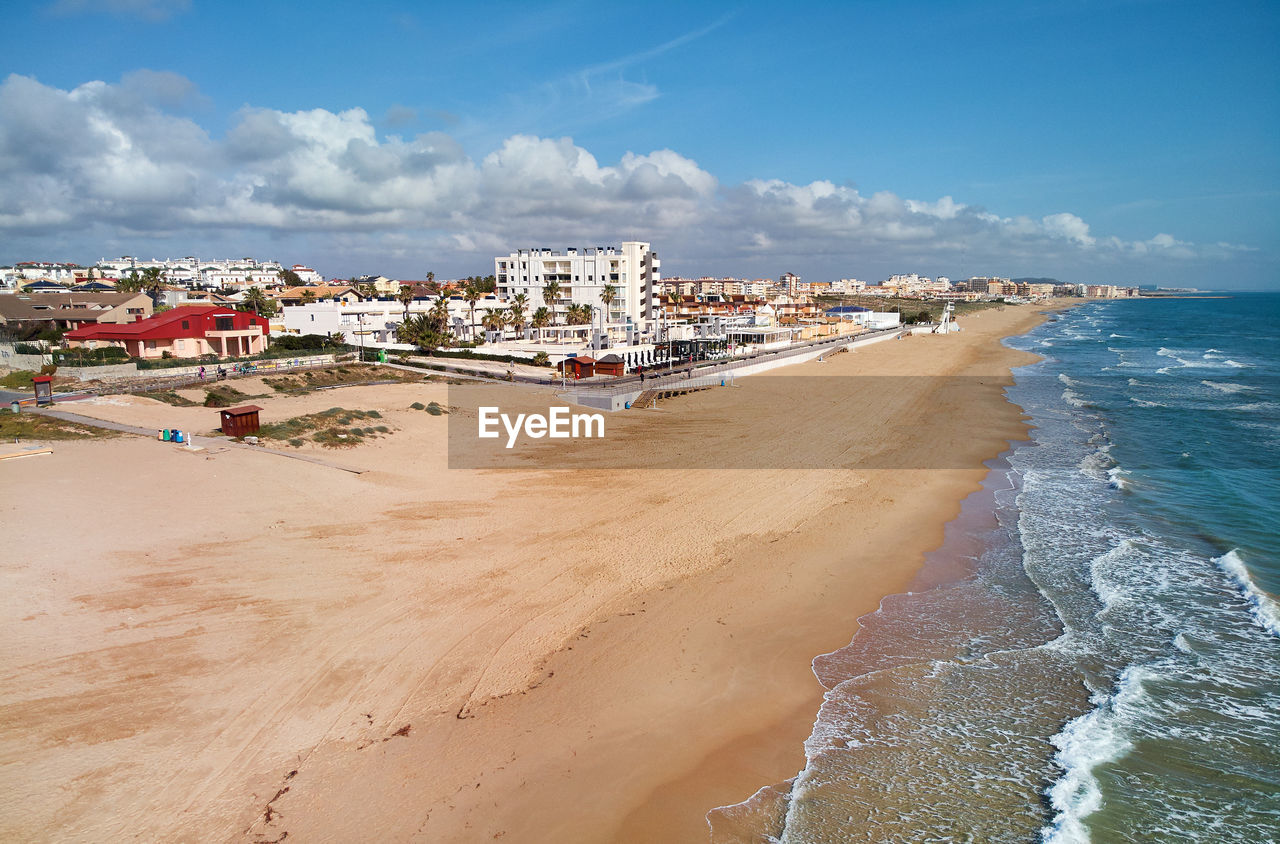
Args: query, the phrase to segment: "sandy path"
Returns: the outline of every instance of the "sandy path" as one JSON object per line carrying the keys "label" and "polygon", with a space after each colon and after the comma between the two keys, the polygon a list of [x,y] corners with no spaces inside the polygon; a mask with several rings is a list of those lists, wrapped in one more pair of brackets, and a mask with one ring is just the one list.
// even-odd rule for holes
{"label": "sandy path", "polygon": [[[193,454],[139,438],[56,444],[54,455],[4,464],[6,545],[3,633],[0,637],[0,838],[186,840],[391,840],[474,841],[706,840],[705,811],[795,774],[820,693],[808,660],[849,640],[856,617],[905,584],[984,471],[975,467],[1023,433],[1018,414],[999,392],[1016,355],[995,339],[1030,327],[1034,311],[1011,308],[967,320],[962,334],[890,342],[672,401],[659,411],[613,415],[603,447],[564,455],[575,471],[544,471],[550,452],[536,452],[519,471],[449,470],[444,419],[407,409],[413,401],[452,403],[460,421],[482,401],[546,409],[552,393],[495,386],[388,385],[257,400],[267,422],[331,407],[378,409],[395,433],[333,457],[372,470],[360,476],[244,451]],[[76,405],[75,412],[150,427],[213,428],[217,411],[122,398]],[[854,375],[911,376],[907,388],[869,392]],[[887,464],[957,467],[891,471],[858,469],[872,453]],[[775,468],[780,454],[833,469]],[[635,469],[662,460],[682,468]]]}

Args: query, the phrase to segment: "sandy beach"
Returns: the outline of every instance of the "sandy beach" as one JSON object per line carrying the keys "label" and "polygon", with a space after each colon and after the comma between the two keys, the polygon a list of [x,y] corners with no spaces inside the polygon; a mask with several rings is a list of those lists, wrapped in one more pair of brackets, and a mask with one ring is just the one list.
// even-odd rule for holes
{"label": "sandy beach", "polygon": [[[392,384],[257,399],[265,423],[335,407],[378,411],[391,433],[347,450],[303,446],[304,452],[366,471],[361,475],[239,448],[190,452],[141,436],[54,443],[52,455],[3,462],[3,617],[0,644],[0,840],[333,841],[704,842],[707,812],[795,775],[822,694],[810,660],[849,642],[859,616],[907,585],[996,454],[1026,434],[1020,411],[1002,397],[1011,368],[1030,359],[998,342],[1043,320],[1040,307],[1010,307],[963,318],[961,333],[890,341],[609,417],[606,438],[581,452],[535,450],[502,469],[450,469],[448,425],[469,424],[480,404],[542,411],[559,402],[551,389],[496,385]],[[110,396],[70,408],[79,414],[146,427],[211,431],[218,411]],[[448,418],[409,408],[432,400],[451,408]]]}

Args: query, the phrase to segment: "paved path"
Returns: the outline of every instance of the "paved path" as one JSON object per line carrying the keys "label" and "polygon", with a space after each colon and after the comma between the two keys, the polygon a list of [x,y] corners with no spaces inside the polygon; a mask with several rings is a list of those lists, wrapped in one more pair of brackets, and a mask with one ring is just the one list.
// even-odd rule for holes
{"label": "paved path", "polygon": [[[202,437],[199,443],[193,436],[189,441],[191,445],[200,445],[206,448],[213,446],[247,449],[257,453],[264,453],[301,461],[356,474],[364,474],[368,469],[354,468],[309,455],[282,451],[261,446],[257,446],[221,438]],[[22,411],[38,413],[66,421],[94,427],[142,436],[152,440],[156,437],[157,429],[138,427],[46,408],[35,408]]]}

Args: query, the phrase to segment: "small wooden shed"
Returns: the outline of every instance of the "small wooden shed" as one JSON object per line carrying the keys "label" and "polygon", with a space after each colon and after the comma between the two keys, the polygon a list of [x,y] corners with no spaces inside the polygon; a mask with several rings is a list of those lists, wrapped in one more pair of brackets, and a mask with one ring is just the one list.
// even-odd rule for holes
{"label": "small wooden shed", "polygon": [[591,377],[595,374],[596,360],[588,356],[577,356],[565,359],[558,367],[568,375],[572,377],[583,378]]}
{"label": "small wooden shed", "polygon": [[596,362],[594,369],[595,374],[619,377],[625,374],[625,363],[622,357],[616,354],[611,353],[603,357]]}
{"label": "small wooden shed", "polygon": [[222,433],[231,437],[241,437],[255,433],[260,429],[259,412],[263,409],[253,405],[247,405],[232,408],[220,410],[221,428]]}

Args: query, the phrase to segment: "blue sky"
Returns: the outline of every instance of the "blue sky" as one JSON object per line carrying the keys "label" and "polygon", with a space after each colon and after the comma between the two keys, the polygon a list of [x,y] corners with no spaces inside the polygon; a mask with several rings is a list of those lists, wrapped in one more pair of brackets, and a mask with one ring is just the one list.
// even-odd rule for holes
{"label": "blue sky", "polygon": [[757,4],[284,3],[193,0],[51,0],[6,4],[0,22],[9,33],[0,72],[0,262],[36,258],[85,261],[122,254],[269,257],[312,265],[329,276],[371,272],[410,277],[490,272],[492,256],[523,245],[567,246],[650,239],[663,256],[665,274],[882,278],[890,273],[1044,275],[1073,281],[1280,287],[1280,7],[1274,3],[1056,2]]}

